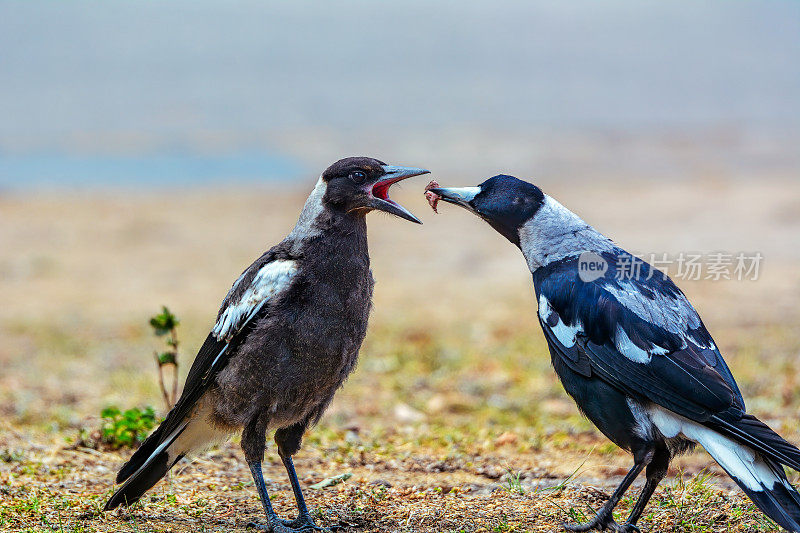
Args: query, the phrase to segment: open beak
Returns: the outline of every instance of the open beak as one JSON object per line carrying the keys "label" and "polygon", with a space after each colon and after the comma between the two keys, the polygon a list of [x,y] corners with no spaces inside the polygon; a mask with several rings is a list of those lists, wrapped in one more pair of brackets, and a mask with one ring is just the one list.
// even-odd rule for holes
{"label": "open beak", "polygon": [[421,168],[403,167],[386,165],[382,167],[385,173],[385,175],[373,185],[371,192],[373,199],[370,207],[379,210],[390,213],[415,223],[423,224],[422,222],[406,209],[389,198],[388,194],[390,186],[398,182],[408,178],[430,173],[429,171]]}
{"label": "open beak", "polygon": [[464,207],[470,211],[475,212],[475,208],[473,204],[473,200],[481,191],[480,187],[462,187],[460,188],[433,188],[429,190],[436,195],[443,201]]}

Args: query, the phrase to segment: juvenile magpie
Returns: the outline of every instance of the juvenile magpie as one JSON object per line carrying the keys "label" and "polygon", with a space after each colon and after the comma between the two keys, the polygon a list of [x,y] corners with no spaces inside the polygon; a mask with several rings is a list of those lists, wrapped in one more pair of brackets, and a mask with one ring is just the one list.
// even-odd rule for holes
{"label": "juvenile magpie", "polygon": [[[475,187],[429,189],[435,197],[473,212],[522,250],[532,275],[538,306],[538,317],[549,347],[552,364],[565,389],[581,410],[610,440],[633,455],[634,465],[594,519],[585,524],[564,525],[571,531],[605,530],[632,532],[656,486],[664,478],[672,457],[701,444],[763,512],[787,530],[800,531],[800,495],[788,481],[782,465],[800,470],[800,451],[747,411],[744,400],[720,352],[695,309],[669,277],[625,251],[537,187],[508,175],[497,175]],[[622,526],[613,521],[612,511],[632,482],[645,469],[647,481],[627,521]]]}
{"label": "juvenile magpie", "polygon": [[[115,481],[123,484],[105,505],[105,510],[134,503],[178,461],[242,430],[241,445],[266,514],[267,524],[258,528],[279,533],[320,530],[307,510],[291,457],[299,450],[305,429],[317,422],[356,363],[357,355],[366,333],[374,282],[370,268],[365,214],[373,210],[380,210],[420,224],[417,218],[387,196],[392,183],[429,172],[423,169],[391,166],[372,158],[358,157],[339,160],[324,171],[304,206],[295,227],[284,240],[263,254],[237,278],[221,305],[216,322],[190,368],[181,397],[166,418],[120,470]],[[261,470],[267,430],[273,430],[277,449],[288,474],[298,509],[298,517],[291,521],[278,519],[271,505]]]}

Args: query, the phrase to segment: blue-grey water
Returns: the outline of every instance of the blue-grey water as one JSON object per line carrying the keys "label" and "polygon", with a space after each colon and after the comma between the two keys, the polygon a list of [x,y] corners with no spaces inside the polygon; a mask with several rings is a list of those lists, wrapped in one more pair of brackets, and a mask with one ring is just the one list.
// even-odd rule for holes
{"label": "blue-grey water", "polygon": [[8,190],[33,189],[39,190],[68,187],[88,190],[109,185],[119,186],[128,189],[162,187],[172,188],[190,185],[206,185],[222,181],[248,182],[283,181],[301,175],[306,169],[299,161],[286,156],[262,151],[254,152],[235,152],[224,155],[209,155],[186,152],[166,153],[157,151],[135,156],[106,155],[102,154],[83,155],[48,152],[17,155],[13,154],[0,155],[0,188]]}
{"label": "blue-grey water", "polygon": [[[375,131],[419,136],[420,142],[455,129],[605,132],[695,131],[710,128],[765,132],[772,140],[790,138],[800,132],[800,2],[725,0],[607,0],[395,1],[279,2],[266,0],[137,2],[3,0],[0,4],[0,186],[158,182],[163,175],[179,182],[207,181],[235,177],[293,177],[305,169],[304,132],[356,140]],[[285,137],[295,136],[291,155]],[[322,150],[310,142],[307,151]]]}

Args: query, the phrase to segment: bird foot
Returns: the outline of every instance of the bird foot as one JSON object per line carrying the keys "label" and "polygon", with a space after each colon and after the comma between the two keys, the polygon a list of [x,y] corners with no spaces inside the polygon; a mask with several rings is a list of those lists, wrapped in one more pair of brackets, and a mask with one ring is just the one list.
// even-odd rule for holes
{"label": "bird foot", "polygon": [[309,514],[304,516],[300,516],[294,520],[290,521],[285,520],[281,520],[281,524],[295,532],[314,532],[331,533],[330,529],[317,526]]}
{"label": "bird foot", "polygon": [[611,511],[605,512],[602,511],[591,521],[581,524],[570,524],[566,523],[562,524],[566,530],[574,532],[586,532],[594,530],[603,531],[608,530],[617,533],[641,533],[638,527],[634,524],[627,522],[621,525],[614,520]]}
{"label": "bird foot", "polygon": [[566,523],[562,524],[566,530],[574,532],[586,532],[594,530],[601,531],[607,530],[616,533],[641,533],[640,529],[635,524],[627,523],[620,525],[614,521],[610,514],[605,517],[598,516],[594,519],[588,522],[581,524],[570,524]]}
{"label": "bird foot", "polygon": [[271,533],[290,533],[293,531],[287,528],[286,528],[281,524],[261,524],[253,522],[249,522],[246,526],[247,529],[254,529]]}
{"label": "bird foot", "polygon": [[310,516],[296,518],[290,521],[277,518],[271,524],[260,524],[252,522],[247,524],[247,528],[256,529],[270,533],[308,533],[312,532],[331,533],[330,529],[324,528],[316,525]]}

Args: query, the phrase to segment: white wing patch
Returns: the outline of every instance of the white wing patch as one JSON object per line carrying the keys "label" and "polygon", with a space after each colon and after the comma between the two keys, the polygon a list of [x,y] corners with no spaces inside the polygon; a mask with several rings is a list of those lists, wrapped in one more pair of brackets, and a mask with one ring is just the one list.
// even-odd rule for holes
{"label": "white wing patch", "polygon": [[651,358],[651,354],[634,344],[621,326],[618,325],[616,329],[615,338],[615,344],[618,351],[627,358],[635,362],[645,364],[650,362]]}
{"label": "white wing patch", "polygon": [[[667,350],[660,346],[654,345],[648,350],[644,350],[633,343],[622,327],[618,326],[615,333],[614,339],[616,348],[622,355],[635,362],[645,364],[650,362],[652,355],[663,355],[667,353]],[[583,331],[582,324],[578,323],[572,326],[567,326],[559,317],[558,321],[555,325],[550,327],[551,331],[564,347],[570,348],[575,345],[577,334]],[[539,315],[546,324],[554,311],[550,303],[544,295],[540,295],[539,302]]]}
{"label": "white wing patch", "polygon": [[[580,323],[568,327],[559,317],[557,324],[549,328],[563,346],[570,348],[576,344],[576,336],[579,331],[583,331]],[[554,311],[545,296],[541,294],[539,302],[539,315],[545,323]]]}
{"label": "white wing patch", "polygon": [[679,334],[684,334],[688,328],[698,328],[700,324],[699,316],[685,297],[681,293],[675,297],[666,295],[658,291],[653,291],[654,296],[653,300],[647,297],[634,287],[629,290],[611,284],[602,288],[610,293],[624,306],[642,319],[658,326],[672,333]]}
{"label": "white wing patch", "polygon": [[[695,336],[691,334],[691,330],[699,328],[701,324],[699,316],[684,295],[680,293],[674,296],[666,295],[654,290],[654,298],[650,299],[638,290],[634,288],[630,290],[612,285],[602,287],[616,298],[621,304],[640,318],[672,333],[679,335],[684,338],[684,348],[688,339],[700,347],[712,350],[717,350],[713,342],[705,343]],[[650,353],[658,353],[656,350]]]}
{"label": "white wing patch", "polygon": [[[231,302],[220,316],[212,330],[212,334],[219,340],[229,341],[232,336],[254,315],[259,311],[266,301],[283,291],[290,283],[297,271],[297,265],[295,261],[289,260],[279,260],[268,263],[260,269],[253,280],[251,285],[242,295],[238,302]],[[241,281],[241,277],[234,285],[235,288]]]}

